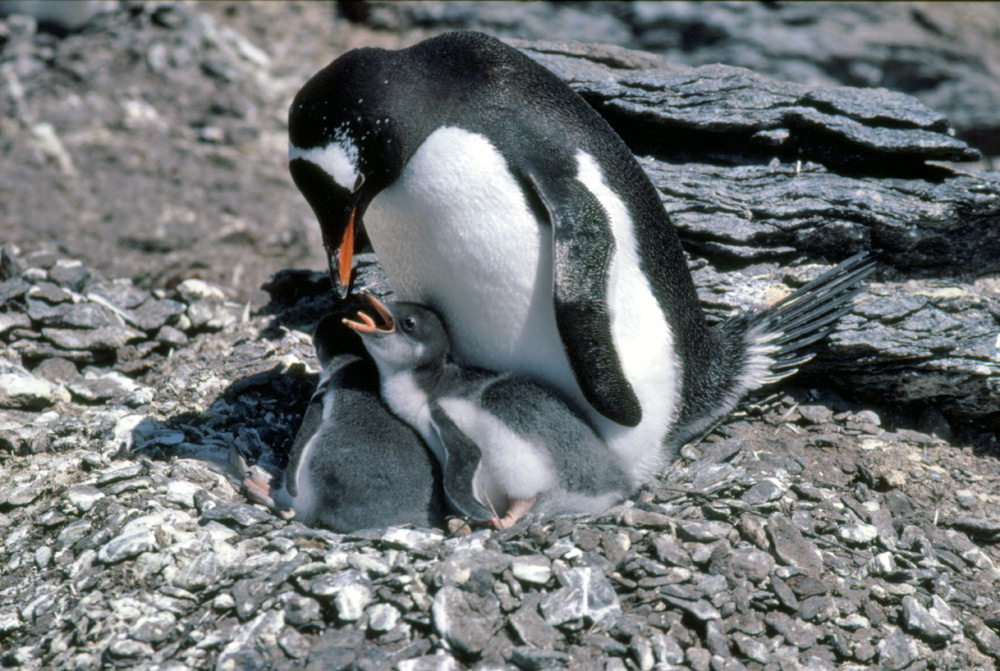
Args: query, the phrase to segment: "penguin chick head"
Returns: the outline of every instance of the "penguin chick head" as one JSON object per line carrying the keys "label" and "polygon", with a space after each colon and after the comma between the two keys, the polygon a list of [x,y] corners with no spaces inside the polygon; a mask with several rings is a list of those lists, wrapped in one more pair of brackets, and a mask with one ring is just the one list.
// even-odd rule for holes
{"label": "penguin chick head", "polygon": [[449,349],[448,337],[441,320],[432,310],[418,304],[403,302],[391,302],[387,305],[369,295],[376,317],[358,311],[358,320],[343,319],[343,323],[360,335],[363,343],[382,371],[387,372],[422,369],[434,369],[442,365]]}

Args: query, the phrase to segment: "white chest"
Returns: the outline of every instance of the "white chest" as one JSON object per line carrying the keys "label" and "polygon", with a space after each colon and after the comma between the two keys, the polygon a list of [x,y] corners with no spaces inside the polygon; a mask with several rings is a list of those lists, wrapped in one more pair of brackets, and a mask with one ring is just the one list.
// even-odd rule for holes
{"label": "white chest", "polygon": [[552,295],[552,236],[548,224],[537,220],[501,154],[483,137],[458,128],[443,127],[432,134],[412,157],[398,180],[375,198],[365,215],[365,225],[377,254],[399,299],[429,304],[440,311],[451,336],[454,358],[465,364],[500,371],[512,370],[545,380],[582,401],[556,329]]}

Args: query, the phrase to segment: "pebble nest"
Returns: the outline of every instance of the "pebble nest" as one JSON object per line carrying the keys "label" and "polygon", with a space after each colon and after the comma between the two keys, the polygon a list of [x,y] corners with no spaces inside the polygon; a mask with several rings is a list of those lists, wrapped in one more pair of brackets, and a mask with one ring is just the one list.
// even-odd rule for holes
{"label": "pebble nest", "polygon": [[[210,283],[190,279],[170,290],[147,291],[49,251],[24,254],[8,247],[0,253],[0,463],[0,666],[24,669],[396,669],[400,671],[460,669],[993,669],[1000,661],[998,459],[913,430],[884,428],[877,413],[851,406],[823,391],[788,387],[744,405],[724,426],[628,501],[596,517],[526,518],[509,531],[379,528],[346,536],[289,522],[246,500],[229,458],[233,449],[265,471],[279,470],[317,377],[307,326],[330,307],[329,281],[319,272],[283,271],[267,285],[273,300],[255,315]],[[371,256],[362,257],[361,282],[382,294],[386,287]]]}

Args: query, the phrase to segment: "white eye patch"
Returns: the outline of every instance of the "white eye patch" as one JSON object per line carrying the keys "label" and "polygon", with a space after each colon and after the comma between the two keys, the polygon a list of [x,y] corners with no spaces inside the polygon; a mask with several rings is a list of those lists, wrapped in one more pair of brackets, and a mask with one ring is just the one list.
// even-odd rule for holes
{"label": "white eye patch", "polygon": [[352,192],[364,179],[357,167],[358,150],[351,140],[347,137],[334,141],[323,147],[315,147],[307,149],[303,149],[289,143],[289,161],[301,158],[314,164],[326,172],[339,185]]}

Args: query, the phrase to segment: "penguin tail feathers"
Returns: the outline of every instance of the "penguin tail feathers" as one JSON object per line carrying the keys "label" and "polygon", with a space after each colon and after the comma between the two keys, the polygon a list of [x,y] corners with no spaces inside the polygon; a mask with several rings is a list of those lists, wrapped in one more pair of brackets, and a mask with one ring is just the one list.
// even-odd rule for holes
{"label": "penguin tail feathers", "polygon": [[747,355],[742,373],[744,392],[775,382],[793,374],[816,355],[807,349],[829,335],[833,330],[837,321],[851,310],[853,298],[863,290],[862,281],[876,269],[878,261],[866,251],[853,256],[817,278],[807,283],[790,295],[762,311],[747,315],[749,323],[745,335]]}

